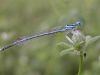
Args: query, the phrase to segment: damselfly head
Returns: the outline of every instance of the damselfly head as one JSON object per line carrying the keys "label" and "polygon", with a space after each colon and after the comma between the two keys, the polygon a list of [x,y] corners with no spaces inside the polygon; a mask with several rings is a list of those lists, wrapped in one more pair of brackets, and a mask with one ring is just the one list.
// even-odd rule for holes
{"label": "damselfly head", "polygon": [[65,29],[68,30],[76,29],[79,25],[80,27],[80,22],[78,20],[77,22],[73,24],[69,24],[65,26]]}
{"label": "damselfly head", "polygon": [[76,26],[80,26],[81,24],[78,20],[76,23]]}

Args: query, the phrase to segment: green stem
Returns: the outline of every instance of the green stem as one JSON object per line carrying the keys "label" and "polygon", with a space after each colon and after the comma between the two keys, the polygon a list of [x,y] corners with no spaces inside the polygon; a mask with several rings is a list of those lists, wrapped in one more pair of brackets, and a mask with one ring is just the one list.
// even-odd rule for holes
{"label": "green stem", "polygon": [[80,55],[79,64],[79,68],[78,75],[82,75],[83,67],[83,57],[84,57],[82,52],[80,50]]}

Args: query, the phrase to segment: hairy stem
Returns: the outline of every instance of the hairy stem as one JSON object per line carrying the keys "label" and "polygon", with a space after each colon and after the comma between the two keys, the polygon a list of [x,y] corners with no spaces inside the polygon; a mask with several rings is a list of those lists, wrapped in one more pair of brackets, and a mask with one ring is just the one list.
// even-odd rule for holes
{"label": "hairy stem", "polygon": [[79,65],[78,75],[82,75],[83,67],[83,57],[84,57],[82,52],[80,50],[80,54]]}

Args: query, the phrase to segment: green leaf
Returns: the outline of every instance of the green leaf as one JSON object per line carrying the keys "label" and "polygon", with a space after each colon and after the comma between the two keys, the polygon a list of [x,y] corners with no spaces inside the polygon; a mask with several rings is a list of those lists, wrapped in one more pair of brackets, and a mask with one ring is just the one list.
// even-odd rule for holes
{"label": "green leaf", "polygon": [[100,40],[100,36],[90,37],[92,36],[86,36],[86,47],[87,47],[97,41]]}
{"label": "green leaf", "polygon": [[57,48],[60,50],[64,50],[70,47],[70,45],[64,42],[61,42],[57,44]]}
{"label": "green leaf", "polygon": [[71,48],[64,50],[60,52],[61,57],[62,56],[66,54],[70,54],[70,53],[74,52],[74,48]]}
{"label": "green leaf", "polygon": [[74,44],[74,43],[70,37],[66,36],[67,39],[69,43]]}

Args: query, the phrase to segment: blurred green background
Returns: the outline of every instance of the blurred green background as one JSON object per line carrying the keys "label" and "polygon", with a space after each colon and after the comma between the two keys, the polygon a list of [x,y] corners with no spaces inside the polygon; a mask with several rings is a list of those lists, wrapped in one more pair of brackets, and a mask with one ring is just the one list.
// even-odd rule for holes
{"label": "blurred green background", "polygon": [[[82,31],[83,31],[85,35],[89,35],[93,36],[98,35],[100,34],[100,0],[0,0],[0,47],[10,43],[16,39],[20,38],[21,36],[32,35],[41,32],[50,31],[50,29],[54,28],[68,24],[73,23],[79,20],[82,21],[83,26],[82,27]],[[63,33],[57,33],[59,34],[47,36],[32,40],[25,44],[16,46],[5,51],[0,53],[0,75],[77,75],[78,69],[78,56],[75,56],[65,55],[61,57],[59,56],[59,52],[57,51],[56,44],[60,42],[66,42],[65,34]],[[97,42],[89,47],[87,52],[87,56],[84,61],[84,70],[83,75],[100,75],[100,41]]]}

